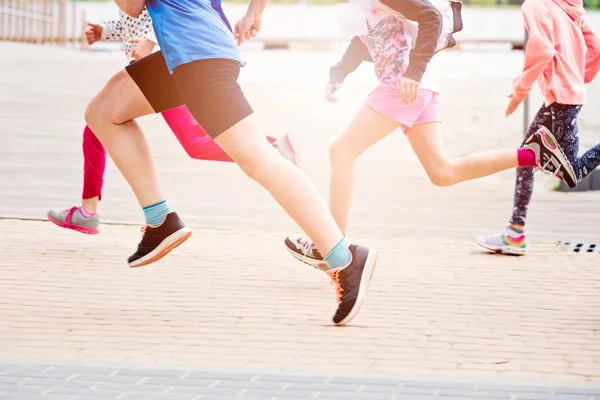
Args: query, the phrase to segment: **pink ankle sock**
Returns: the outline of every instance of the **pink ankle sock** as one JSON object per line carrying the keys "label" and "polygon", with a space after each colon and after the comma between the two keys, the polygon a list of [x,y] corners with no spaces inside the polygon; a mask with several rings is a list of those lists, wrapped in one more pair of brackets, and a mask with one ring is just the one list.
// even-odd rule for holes
{"label": "pink ankle sock", "polygon": [[85,218],[89,218],[93,216],[97,215],[97,213],[93,213],[86,211],[83,207],[79,207],[79,211],[81,215]]}
{"label": "pink ankle sock", "polygon": [[517,152],[518,163],[519,167],[533,167],[537,166],[535,151],[529,149],[519,148]]}

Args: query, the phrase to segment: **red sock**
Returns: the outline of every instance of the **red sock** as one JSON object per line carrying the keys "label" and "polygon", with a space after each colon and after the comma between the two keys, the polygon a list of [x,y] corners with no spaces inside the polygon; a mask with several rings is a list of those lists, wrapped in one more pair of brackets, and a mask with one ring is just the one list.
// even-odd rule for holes
{"label": "red sock", "polygon": [[534,151],[530,149],[518,148],[517,153],[518,163],[519,167],[533,167],[537,166],[536,156]]}

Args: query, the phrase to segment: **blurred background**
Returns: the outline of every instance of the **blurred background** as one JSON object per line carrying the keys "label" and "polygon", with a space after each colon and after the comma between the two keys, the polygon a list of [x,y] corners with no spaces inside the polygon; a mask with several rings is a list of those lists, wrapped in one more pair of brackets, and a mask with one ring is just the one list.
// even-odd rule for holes
{"label": "blurred background", "polygon": [[[117,8],[113,1],[105,0],[83,0],[79,1],[57,0],[0,0],[0,40],[46,44],[70,45],[87,50],[88,46],[82,40],[82,34],[86,21],[97,22],[116,18]],[[341,40],[336,20],[336,4],[344,3],[344,0],[271,0],[265,19],[264,29],[259,38],[259,42],[267,48],[286,48],[291,44],[308,43],[314,48],[329,49],[330,43]],[[465,30],[457,37],[462,44],[500,44],[518,48],[522,46],[524,35],[519,7],[522,0],[464,0]],[[225,2],[225,9],[230,19],[235,20],[244,13],[247,0],[230,0]],[[119,44],[103,43],[93,48],[97,51],[110,50],[119,51]],[[583,0],[587,9],[591,11],[600,9],[600,0]],[[591,12],[591,18],[600,25],[600,20],[597,13]]]}

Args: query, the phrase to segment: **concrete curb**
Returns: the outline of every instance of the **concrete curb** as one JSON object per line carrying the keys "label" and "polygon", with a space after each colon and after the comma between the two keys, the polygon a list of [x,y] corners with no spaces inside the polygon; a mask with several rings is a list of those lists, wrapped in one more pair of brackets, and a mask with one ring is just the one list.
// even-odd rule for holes
{"label": "concrete curb", "polygon": [[[261,43],[264,50],[294,50],[317,51],[331,51],[337,46],[343,46],[348,42],[343,40],[313,39],[289,39],[283,38],[279,39],[271,38],[256,39],[256,41]],[[465,50],[472,46],[505,46],[511,50],[523,50],[524,46],[524,40],[509,40],[483,39],[479,40],[471,39],[457,41],[456,46],[447,50]]]}
{"label": "concrete curb", "polygon": [[575,387],[596,390],[600,390],[600,382],[591,380],[587,381],[554,380],[542,379],[505,377],[456,375],[447,375],[434,372],[429,374],[423,373],[394,373],[338,371],[314,370],[309,370],[288,365],[284,366],[262,365],[258,364],[242,366],[219,366],[197,363],[168,363],[154,364],[130,362],[113,362],[90,360],[68,360],[52,358],[29,358],[0,356],[0,366],[11,366],[24,369],[35,366],[47,369],[57,367],[100,369],[155,371],[207,372],[227,374],[270,375],[316,377],[325,377],[330,380],[338,377],[375,380],[391,380],[428,383],[433,381],[442,384],[452,383],[457,384],[486,385],[493,384],[552,388],[567,387]]}

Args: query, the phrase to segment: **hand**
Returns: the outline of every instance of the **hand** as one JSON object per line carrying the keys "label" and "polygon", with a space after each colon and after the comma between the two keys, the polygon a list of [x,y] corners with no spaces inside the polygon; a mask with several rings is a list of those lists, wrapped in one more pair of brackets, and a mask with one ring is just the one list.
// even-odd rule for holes
{"label": "hand", "polygon": [[249,40],[256,37],[261,28],[262,24],[262,17],[249,12],[236,23],[234,31],[234,35],[237,42],[238,46],[242,44],[245,40]]}
{"label": "hand", "polygon": [[338,83],[329,83],[326,88],[325,90],[325,94],[326,100],[331,102],[335,102],[339,99],[333,94],[342,86]]}
{"label": "hand", "polygon": [[91,45],[96,42],[101,40],[101,37],[103,29],[102,25],[97,24],[93,24],[88,22],[86,28],[84,32],[88,45]]}
{"label": "hand", "polygon": [[408,105],[414,103],[417,99],[419,91],[420,83],[409,78],[403,77],[399,85],[397,90],[400,94],[403,104]]}
{"label": "hand", "polygon": [[136,38],[128,40],[128,42],[134,45],[131,55],[136,61],[147,56],[151,54],[154,49],[155,43],[145,38]]}
{"label": "hand", "polygon": [[522,101],[517,99],[512,95],[510,95],[509,98],[511,99],[508,106],[506,110],[506,116],[509,116],[513,114],[514,112],[518,107]]}

